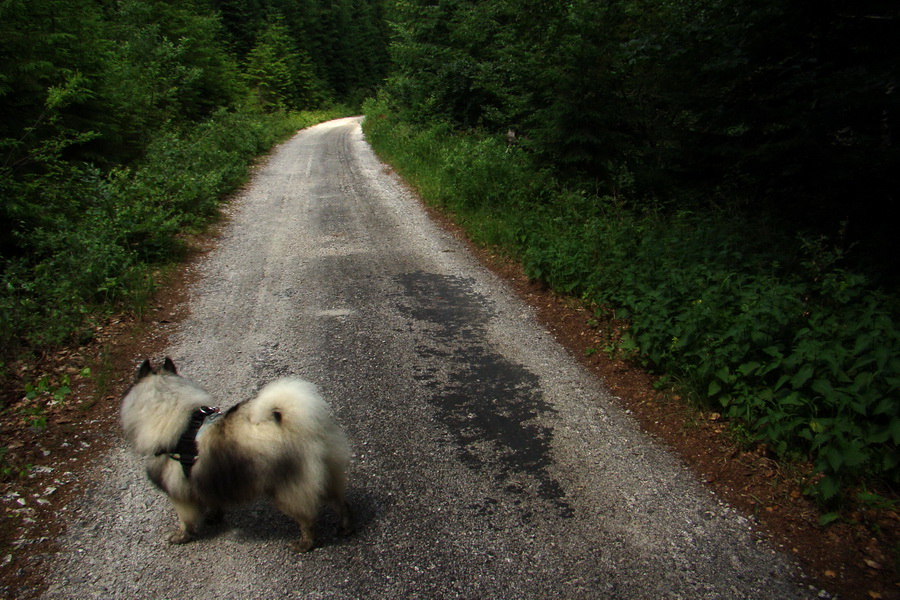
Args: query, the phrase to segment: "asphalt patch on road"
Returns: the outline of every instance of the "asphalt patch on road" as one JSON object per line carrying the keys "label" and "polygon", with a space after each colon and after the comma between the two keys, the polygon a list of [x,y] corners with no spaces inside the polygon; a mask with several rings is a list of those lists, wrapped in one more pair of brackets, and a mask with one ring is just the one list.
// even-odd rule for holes
{"label": "asphalt patch on road", "polygon": [[452,435],[457,445],[459,460],[471,469],[488,474],[509,494],[536,496],[549,502],[563,519],[572,517],[575,510],[566,502],[564,489],[550,474],[553,430],[541,423],[542,417],[556,412],[543,397],[538,376],[508,359],[490,345],[487,339],[487,327],[494,314],[493,305],[472,289],[474,283],[471,279],[414,271],[397,277],[403,291],[399,307],[400,312],[414,321],[420,337],[415,347],[419,358],[415,378],[432,393],[426,397],[436,411],[437,419]]}

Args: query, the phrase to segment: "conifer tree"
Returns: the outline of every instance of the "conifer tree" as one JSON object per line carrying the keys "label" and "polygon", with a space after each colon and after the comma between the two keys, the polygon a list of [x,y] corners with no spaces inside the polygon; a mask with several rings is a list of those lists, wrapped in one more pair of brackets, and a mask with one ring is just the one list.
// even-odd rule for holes
{"label": "conifer tree", "polygon": [[308,108],[314,105],[318,95],[313,67],[307,54],[297,49],[296,45],[291,38],[281,16],[277,15],[272,17],[248,55],[245,68],[245,75],[251,87],[255,92],[261,105],[269,109],[293,109]]}

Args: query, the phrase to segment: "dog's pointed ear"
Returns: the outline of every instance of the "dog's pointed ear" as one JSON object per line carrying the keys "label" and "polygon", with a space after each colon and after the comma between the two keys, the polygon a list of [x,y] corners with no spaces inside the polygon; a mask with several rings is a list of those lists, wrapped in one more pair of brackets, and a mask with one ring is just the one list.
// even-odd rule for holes
{"label": "dog's pointed ear", "polygon": [[170,357],[166,357],[162,369],[163,371],[168,372],[172,374],[177,374],[176,366]]}
{"label": "dog's pointed ear", "polygon": [[149,359],[145,359],[138,369],[136,377],[136,381],[139,381],[145,377],[153,373],[153,368],[151,363]]}

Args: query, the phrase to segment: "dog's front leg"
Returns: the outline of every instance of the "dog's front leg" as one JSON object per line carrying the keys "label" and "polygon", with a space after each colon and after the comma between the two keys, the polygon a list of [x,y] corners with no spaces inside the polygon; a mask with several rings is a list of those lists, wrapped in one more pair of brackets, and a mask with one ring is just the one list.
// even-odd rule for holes
{"label": "dog's front leg", "polygon": [[298,552],[306,552],[312,549],[315,544],[315,536],[312,521],[298,521],[300,529],[300,539],[291,544],[292,548]]}
{"label": "dog's front leg", "polygon": [[290,545],[296,552],[306,552],[312,549],[315,544],[314,517],[299,511],[295,511],[292,513],[288,513],[298,524],[300,531],[300,538]]}
{"label": "dog's front leg", "polygon": [[200,522],[203,516],[202,508],[193,503],[174,499],[172,501],[180,522],[180,528],[171,534],[168,539],[170,543],[177,544],[182,544],[188,542],[195,537]]}

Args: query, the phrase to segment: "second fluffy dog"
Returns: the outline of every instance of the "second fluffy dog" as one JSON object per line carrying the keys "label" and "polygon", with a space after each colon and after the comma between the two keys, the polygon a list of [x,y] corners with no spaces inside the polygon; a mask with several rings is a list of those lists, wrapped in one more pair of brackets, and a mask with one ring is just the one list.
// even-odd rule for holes
{"label": "second fluffy dog", "polygon": [[168,538],[174,543],[185,543],[193,537],[204,518],[220,518],[225,508],[261,497],[270,497],[278,509],[295,520],[300,528],[300,539],[293,545],[301,552],[314,546],[314,522],[320,507],[326,503],[339,515],[341,535],[353,530],[352,516],[345,499],[346,477],[349,455],[346,439],[329,415],[328,407],[311,383],[297,379],[281,379],[264,387],[256,398],[239,403],[219,418],[210,395],[195,383],[179,375],[172,360],[167,357],[161,368],[154,368],[148,359],[140,366],[135,383],[122,400],[121,417],[126,437],[136,452],[145,457],[149,479],[171,498],[180,521],[180,528]]}

